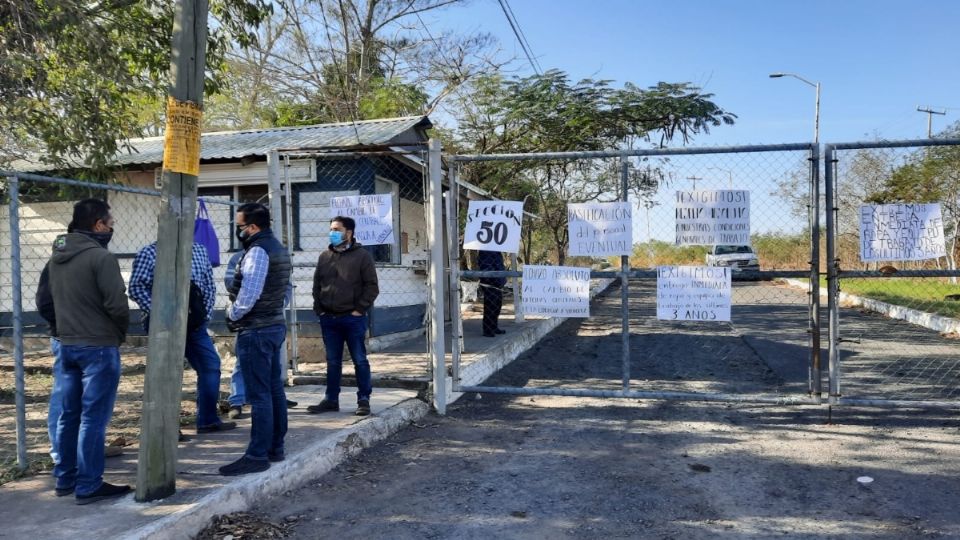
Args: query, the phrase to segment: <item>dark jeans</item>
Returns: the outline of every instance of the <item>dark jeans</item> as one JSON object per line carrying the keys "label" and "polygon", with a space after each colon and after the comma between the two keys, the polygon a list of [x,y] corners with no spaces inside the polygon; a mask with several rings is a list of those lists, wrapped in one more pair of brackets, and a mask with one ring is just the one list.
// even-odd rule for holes
{"label": "dark jeans", "polygon": [[58,424],[57,435],[60,459],[54,470],[58,488],[68,488],[74,486],[76,495],[81,496],[89,495],[101,487],[104,468],[104,445],[106,428],[112,415],[120,376],[120,360],[118,347],[104,347],[63,345],[61,349],[62,367],[62,411]]}
{"label": "dark jeans", "polygon": [[287,431],[287,412],[280,352],[284,345],[286,330],[285,324],[264,327],[240,330],[237,339],[237,355],[244,383],[246,400],[251,406],[251,439],[246,451],[246,456],[253,459],[266,460],[269,454],[284,453],[284,438]]}
{"label": "dark jeans", "polygon": [[501,288],[492,286],[482,286],[483,296],[483,317],[482,326],[483,334],[493,334],[499,328],[498,321],[502,307],[502,298],[503,294]]}
{"label": "dark jeans", "polygon": [[349,314],[341,316],[321,315],[320,320],[327,361],[327,381],[325,398],[329,401],[338,402],[341,388],[343,354],[344,342],[347,345],[354,365],[358,388],[357,396],[358,400],[369,400],[372,393],[371,371],[365,346],[365,339],[367,327],[367,315],[356,316]]}
{"label": "dark jeans", "polygon": [[197,374],[197,415],[196,422],[198,427],[206,427],[221,423],[217,409],[219,397],[220,375],[220,368],[221,360],[208,333],[206,323],[198,329],[188,333],[186,341],[185,355],[188,361]]}

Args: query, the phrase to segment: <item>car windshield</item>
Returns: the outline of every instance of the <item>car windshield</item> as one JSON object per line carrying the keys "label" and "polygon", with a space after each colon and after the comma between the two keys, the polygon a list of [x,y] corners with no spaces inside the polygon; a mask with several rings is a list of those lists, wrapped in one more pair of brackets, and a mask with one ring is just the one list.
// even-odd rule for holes
{"label": "car windshield", "polygon": [[715,249],[715,254],[722,255],[740,253],[748,254],[753,253],[750,246],[739,245],[741,246],[733,245],[717,245]]}

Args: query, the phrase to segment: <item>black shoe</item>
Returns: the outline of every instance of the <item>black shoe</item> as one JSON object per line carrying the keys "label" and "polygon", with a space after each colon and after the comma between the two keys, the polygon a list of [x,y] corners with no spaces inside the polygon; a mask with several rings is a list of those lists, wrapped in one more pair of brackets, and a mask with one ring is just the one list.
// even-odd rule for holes
{"label": "black shoe", "polygon": [[84,505],[89,504],[103,500],[114,498],[122,496],[131,491],[131,487],[127,485],[114,485],[104,482],[96,491],[88,495],[84,496],[76,495],[76,505]]}
{"label": "black shoe", "polygon": [[366,416],[371,414],[371,408],[370,410],[369,400],[358,400],[358,405],[355,414],[357,416]]}
{"label": "black shoe", "polygon": [[227,431],[232,430],[236,428],[236,422],[220,422],[220,423],[208,425],[209,426],[197,426],[197,434]]}
{"label": "black shoe", "polygon": [[178,430],[178,442],[183,442],[188,440],[188,438],[183,434],[182,430]]}
{"label": "black shoe", "polygon": [[75,486],[72,486],[67,488],[55,488],[55,495],[58,497],[62,497],[74,494]]}
{"label": "black shoe", "polygon": [[295,408],[298,404],[298,402],[287,399],[286,401],[286,405],[288,409],[291,408]]}
{"label": "black shoe", "polygon": [[323,399],[316,405],[312,405],[307,407],[307,411],[310,413],[315,414],[327,412],[334,412],[339,411],[339,403],[325,399]]}
{"label": "black shoe", "polygon": [[494,334],[503,334],[507,333],[503,330],[498,328],[499,329],[494,330]]}
{"label": "black shoe", "polygon": [[242,406],[231,406],[227,412],[227,416],[232,420],[238,419],[243,415],[243,411]]}
{"label": "black shoe", "polygon": [[282,450],[278,452],[268,452],[268,462],[281,462],[285,460],[285,454]]}
{"label": "black shoe", "polygon": [[220,474],[224,476],[236,476],[264,471],[270,468],[270,462],[267,460],[256,460],[244,456],[232,463],[219,468]]}

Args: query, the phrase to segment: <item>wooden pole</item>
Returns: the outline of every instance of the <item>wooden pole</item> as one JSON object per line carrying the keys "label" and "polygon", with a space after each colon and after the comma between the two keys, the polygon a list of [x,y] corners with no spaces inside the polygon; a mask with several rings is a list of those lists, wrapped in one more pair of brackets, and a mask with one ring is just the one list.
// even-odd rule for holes
{"label": "wooden pole", "polygon": [[143,502],[164,498],[175,492],[176,461],[191,262],[199,167],[200,110],[202,106],[208,7],[208,0],[177,0],[174,20],[171,65],[171,87],[167,110],[167,122],[157,244],[157,257],[152,295],[148,355],[145,379],[135,500]]}

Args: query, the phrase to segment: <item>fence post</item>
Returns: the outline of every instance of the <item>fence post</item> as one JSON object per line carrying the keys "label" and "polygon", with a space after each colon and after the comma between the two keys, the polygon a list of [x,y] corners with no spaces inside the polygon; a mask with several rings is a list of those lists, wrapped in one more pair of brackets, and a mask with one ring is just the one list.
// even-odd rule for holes
{"label": "fence post", "polygon": [[832,145],[826,145],[824,149],[824,156],[826,223],[827,228],[826,235],[828,290],[829,331],[828,335],[829,347],[829,394],[828,403],[836,404],[840,395],[840,370],[838,344],[839,340],[838,301],[838,263],[835,244],[836,228],[835,203],[834,199],[835,183],[833,163],[834,159],[834,149]]}
{"label": "fence post", "polygon": [[[630,365],[631,357],[630,353],[629,296],[629,284],[630,262],[628,255],[622,255],[621,260],[621,298],[622,336],[622,384],[624,392],[630,392]],[[621,201],[628,203],[629,161],[625,152],[621,157]]]}
{"label": "fence post", "polygon": [[819,164],[820,144],[815,142],[811,149],[810,200],[809,220],[811,240],[809,326],[810,334],[810,356],[808,382],[808,389],[818,404],[821,400],[822,390],[821,357],[820,307],[820,288],[819,279],[820,247],[819,243],[820,233],[820,206]]}
{"label": "fence post", "polygon": [[9,208],[9,219],[11,246],[11,280],[13,301],[12,326],[12,332],[15,374],[16,434],[17,458],[18,467],[23,471],[28,467],[26,441],[25,384],[23,341],[22,301],[22,287],[19,220],[19,179],[15,176],[7,178],[10,199]]}
{"label": "fence post", "polygon": [[[519,276],[511,277],[513,296],[515,316],[514,318],[516,323],[524,322],[524,316],[522,311],[521,298],[521,285]],[[510,269],[514,271],[519,271],[518,256],[516,253],[511,253],[510,256],[511,265]]]}
{"label": "fence post", "polygon": [[446,205],[448,220],[448,245],[450,272],[449,272],[451,333],[452,388],[455,392],[459,386],[458,378],[459,366],[459,359],[462,349],[462,334],[460,322],[459,255],[458,211],[457,191],[454,186],[458,176],[455,168],[451,170],[450,189],[446,195]]}
{"label": "fence post", "polygon": [[[199,167],[199,125],[194,133],[174,134],[170,131],[173,117],[168,109],[167,138],[180,153],[165,151],[161,201],[158,220],[157,255],[152,293],[148,356],[145,377],[135,499],[140,503],[167,497],[176,491],[176,473],[179,418],[186,332],[194,221],[196,212],[197,176],[186,171]],[[192,102],[202,107],[207,35],[208,0],[181,0],[176,3],[173,29],[171,71],[171,97],[179,101]],[[191,137],[197,148],[181,148],[178,144]]]}
{"label": "fence post", "polygon": [[430,349],[433,355],[433,390],[434,406],[438,414],[445,414],[447,397],[446,392],[445,346],[443,306],[444,298],[444,259],[443,254],[442,181],[441,146],[439,139],[429,139],[429,209],[428,238],[431,253],[429,274],[430,294],[429,312],[431,316],[432,341]]}
{"label": "fence post", "polygon": [[[289,363],[294,375],[299,374],[298,322],[297,309],[297,288],[295,276],[292,272],[290,282],[292,288],[290,303],[288,307],[290,315],[289,319],[291,342]],[[287,246],[289,255],[292,261],[295,255],[294,248],[292,208],[293,204],[292,187],[289,177],[290,159],[287,153],[284,157],[284,185],[286,201],[284,207],[286,218]]]}

